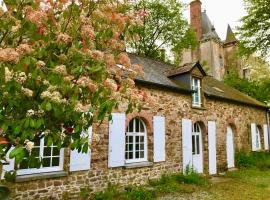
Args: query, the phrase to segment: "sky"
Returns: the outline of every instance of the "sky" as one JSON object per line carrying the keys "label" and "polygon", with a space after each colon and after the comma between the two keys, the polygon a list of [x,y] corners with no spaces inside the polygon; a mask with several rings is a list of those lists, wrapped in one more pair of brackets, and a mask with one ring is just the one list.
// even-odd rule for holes
{"label": "sky", "polygon": [[[239,21],[241,17],[245,15],[244,5],[243,0],[201,0],[202,4],[202,11],[205,10],[209,18],[215,27],[217,32],[222,40],[224,40],[226,36],[227,26],[229,23],[234,31],[236,25],[240,25]],[[189,7],[188,7],[184,14],[187,19],[189,19]],[[190,0],[180,0],[183,2],[188,4],[192,1]]]}

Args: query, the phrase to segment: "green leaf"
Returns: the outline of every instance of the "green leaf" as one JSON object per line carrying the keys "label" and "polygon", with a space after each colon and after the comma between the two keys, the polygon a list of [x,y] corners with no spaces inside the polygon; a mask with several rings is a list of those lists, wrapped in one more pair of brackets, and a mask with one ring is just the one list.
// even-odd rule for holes
{"label": "green leaf", "polygon": [[28,128],[30,123],[30,119],[28,118],[27,117],[24,123],[24,128],[28,129],[26,128]]}
{"label": "green leaf", "polygon": [[87,153],[88,152],[88,148],[89,148],[88,142],[84,144],[82,150],[83,153]]}
{"label": "green leaf", "polygon": [[35,120],[34,119],[30,119],[30,126],[31,128],[35,128]]}
{"label": "green leaf", "polygon": [[51,111],[52,110],[52,106],[50,102],[47,102],[46,105],[46,109],[47,111]]}

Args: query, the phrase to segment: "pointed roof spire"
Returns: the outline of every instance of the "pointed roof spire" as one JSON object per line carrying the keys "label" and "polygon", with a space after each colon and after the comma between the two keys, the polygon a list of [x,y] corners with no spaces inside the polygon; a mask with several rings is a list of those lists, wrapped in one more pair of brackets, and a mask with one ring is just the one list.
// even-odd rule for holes
{"label": "pointed roof spire", "polygon": [[227,34],[225,42],[226,43],[236,42],[237,40],[234,33],[231,28],[229,24],[228,25],[227,30]]}

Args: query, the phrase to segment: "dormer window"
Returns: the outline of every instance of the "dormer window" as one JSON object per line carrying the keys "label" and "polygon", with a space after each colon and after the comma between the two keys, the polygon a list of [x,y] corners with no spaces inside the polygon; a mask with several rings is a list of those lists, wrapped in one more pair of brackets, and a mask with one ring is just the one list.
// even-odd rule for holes
{"label": "dormer window", "polygon": [[192,105],[197,107],[201,107],[201,79],[193,77],[192,78],[192,88],[193,92],[192,97]]}

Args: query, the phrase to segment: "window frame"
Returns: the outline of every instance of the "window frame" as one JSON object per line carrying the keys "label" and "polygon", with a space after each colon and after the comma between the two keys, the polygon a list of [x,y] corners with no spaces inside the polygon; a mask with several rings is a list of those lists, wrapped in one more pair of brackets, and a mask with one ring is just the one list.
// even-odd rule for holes
{"label": "window frame", "polygon": [[[50,172],[63,171],[64,157],[64,148],[62,148],[60,149],[59,158],[59,164],[58,166],[48,167],[33,168],[23,169],[17,169],[16,172],[17,175],[27,175],[31,174],[46,173]],[[40,139],[39,152],[39,157],[43,157],[44,153],[45,144],[45,140],[44,137]]]}
{"label": "window frame", "polygon": [[[125,157],[125,162],[126,164],[143,162],[147,162],[148,160],[148,152],[147,135],[147,131],[146,126],[143,120],[137,117],[131,119],[128,124],[125,136],[125,154],[126,155],[127,152],[131,152],[126,149],[127,144],[131,144],[129,143],[127,143],[127,137],[133,136],[133,143],[132,141],[133,147],[132,151],[133,157],[132,159],[127,159],[126,156]],[[144,158],[136,158],[136,137],[140,137],[138,136],[144,136]],[[141,124],[142,122],[142,124],[144,128],[144,132],[136,132],[136,119],[138,119]],[[131,123],[133,123],[133,131],[129,131],[130,122]],[[140,143],[139,141],[139,145],[140,147]]]}
{"label": "window frame", "polygon": [[[192,82],[191,80],[192,84],[191,83],[192,87],[192,90],[196,92],[194,92],[192,94],[192,106],[197,107],[201,107],[202,105],[201,89],[201,79],[196,77],[192,77]],[[198,95],[198,102],[195,102],[195,100],[196,96],[194,95]],[[196,85],[195,86],[195,81],[196,79],[198,84]]]}

